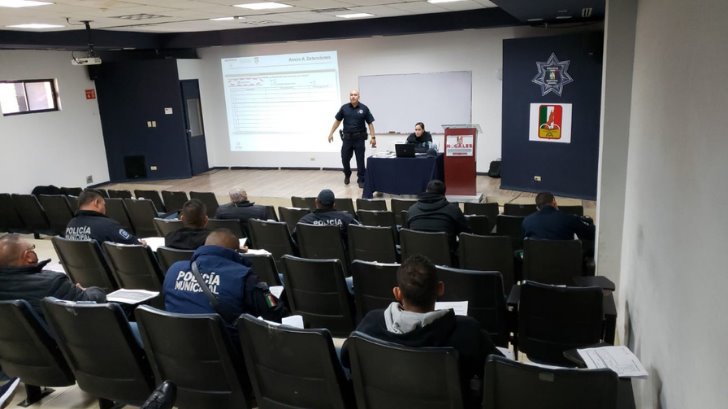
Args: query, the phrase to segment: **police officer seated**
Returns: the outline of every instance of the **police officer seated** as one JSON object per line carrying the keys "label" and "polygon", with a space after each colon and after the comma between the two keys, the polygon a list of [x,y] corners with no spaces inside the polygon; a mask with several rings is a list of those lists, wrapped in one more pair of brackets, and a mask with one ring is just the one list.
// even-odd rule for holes
{"label": "police officer seated", "polygon": [[102,195],[96,191],[91,189],[86,189],[79,195],[78,200],[79,210],[76,212],[75,217],[70,220],[66,228],[65,237],[71,240],[95,240],[100,244],[107,241],[116,243],[127,244],[144,244],[139,239],[125,229],[115,220],[106,216],[106,202]]}

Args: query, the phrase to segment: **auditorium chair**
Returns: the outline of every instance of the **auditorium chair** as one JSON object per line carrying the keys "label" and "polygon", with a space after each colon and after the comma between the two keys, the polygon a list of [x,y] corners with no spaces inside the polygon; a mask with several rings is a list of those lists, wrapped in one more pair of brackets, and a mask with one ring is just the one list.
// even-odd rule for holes
{"label": "auditorium chair", "polygon": [[163,190],[161,193],[165,208],[167,209],[167,212],[172,212],[176,211],[179,212],[183,206],[189,199],[186,192],[182,191],[171,191]]}
{"label": "auditorium chair", "polygon": [[189,195],[190,195],[190,199],[196,199],[200,201],[205,204],[207,210],[207,214],[209,218],[214,218],[216,214],[219,204],[216,197],[214,193],[210,192],[197,192],[191,191]]}
{"label": "auditorium chair", "polygon": [[356,310],[357,321],[360,321],[369,311],[377,309],[383,309],[387,307],[395,301],[392,290],[397,284],[396,273],[401,264],[396,263],[385,263],[354,260],[351,267]]}
{"label": "auditorium chair", "polygon": [[525,217],[538,211],[538,210],[535,204],[524,204],[508,203],[504,203],[504,210],[502,214],[512,216],[521,216]]}
{"label": "auditorium chair", "polygon": [[73,218],[74,213],[66,195],[39,195],[38,199],[45,212],[54,235],[65,236],[65,231],[69,221]]}
{"label": "auditorium chair", "polygon": [[453,265],[448,237],[445,232],[429,232],[419,231],[403,228],[400,232],[401,258],[404,263],[410,256],[419,254],[424,255],[437,265],[444,265],[449,266]]}
{"label": "auditorium chair", "polygon": [[388,210],[386,201],[381,199],[372,199],[356,198],[356,207],[357,211],[362,210],[379,210],[384,211]]}
{"label": "auditorium chair", "polygon": [[51,240],[56,253],[66,273],[71,278],[73,282],[79,284],[84,287],[95,286],[99,287],[107,291],[111,291],[119,288],[107,260],[98,243],[94,240],[71,240],[63,238],[59,236],[55,236]]}
{"label": "auditorium chair", "polygon": [[350,260],[375,261],[385,263],[394,263],[398,261],[395,239],[395,231],[390,227],[379,227],[349,224],[348,229],[348,247]]}
{"label": "auditorium chair", "polygon": [[496,271],[501,272],[505,294],[509,294],[512,287],[516,281],[514,266],[514,256],[511,238],[507,236],[484,236],[467,233],[461,233],[459,236],[458,253],[459,266],[464,269],[487,271]]}

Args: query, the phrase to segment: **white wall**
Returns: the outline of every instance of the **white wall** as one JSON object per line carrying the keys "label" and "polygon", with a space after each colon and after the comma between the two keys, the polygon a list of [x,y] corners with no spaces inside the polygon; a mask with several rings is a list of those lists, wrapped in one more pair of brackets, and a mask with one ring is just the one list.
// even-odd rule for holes
{"label": "white wall", "polygon": [[97,100],[86,100],[84,90],[94,88],[94,82],[88,79],[85,67],[72,66],[70,62],[70,52],[48,51],[0,51],[0,80],[57,79],[61,104],[61,111],[9,116],[0,116],[0,151],[2,155],[0,162],[0,192],[19,193],[29,193],[34,186],[52,184],[57,186],[86,187],[86,176],[92,175],[95,183],[109,181],[109,176]]}
{"label": "white wall", "polygon": [[[501,96],[502,40],[509,38],[565,34],[568,30],[553,31],[526,27],[511,27],[494,29],[478,29],[450,32],[399,36],[378,36],[369,38],[217,47],[198,50],[201,61],[179,60],[180,79],[199,78],[210,166],[281,166],[304,167],[341,167],[339,152],[311,153],[230,152],[221,75],[220,58],[332,50],[338,51],[342,103],[348,100],[349,89],[358,87],[358,76],[367,75],[457,71],[471,71],[473,84],[472,121],[481,125],[484,134],[480,135],[477,157],[479,172],[487,172],[490,161],[501,157]],[[390,148],[393,143],[406,137],[379,134],[378,138],[379,150]],[[332,120],[339,106],[332,106],[330,111],[320,113]],[[428,98],[424,89],[422,95],[412,96],[412,103],[416,104],[418,98]],[[329,127],[320,130],[320,138],[327,138]],[[370,107],[376,119],[378,107]],[[364,93],[360,98],[366,105],[367,97]],[[427,118],[422,118],[422,122],[428,123]]]}
{"label": "white wall", "polygon": [[[632,89],[632,82],[637,4],[632,0],[609,0],[607,4],[605,28],[600,135],[597,205],[597,243],[596,250],[597,274],[607,276],[619,287],[622,237],[623,230],[625,190],[627,167],[630,119],[630,101]],[[623,310],[618,316],[621,330],[624,316]],[[621,294],[617,292],[616,297],[620,300]]]}
{"label": "white wall", "polygon": [[728,245],[728,218],[725,213],[728,200],[728,139],[725,126],[728,100],[728,27],[725,23],[728,7],[726,0],[640,0],[638,5],[622,254],[622,280],[620,288],[629,313],[629,342],[650,372],[649,380],[635,381],[638,408],[687,409],[724,409],[728,400],[728,360],[724,352],[728,341],[728,270],[726,260]]}

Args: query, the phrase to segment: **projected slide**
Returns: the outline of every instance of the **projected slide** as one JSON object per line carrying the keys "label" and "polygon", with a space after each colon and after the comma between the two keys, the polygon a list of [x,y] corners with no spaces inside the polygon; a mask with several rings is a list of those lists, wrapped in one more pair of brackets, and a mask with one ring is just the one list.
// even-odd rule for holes
{"label": "projected slide", "polygon": [[231,151],[299,151],[320,152],[333,151],[339,148],[338,144],[329,144],[326,137],[334,120],[334,116],[341,104],[337,56],[335,51],[221,59]]}

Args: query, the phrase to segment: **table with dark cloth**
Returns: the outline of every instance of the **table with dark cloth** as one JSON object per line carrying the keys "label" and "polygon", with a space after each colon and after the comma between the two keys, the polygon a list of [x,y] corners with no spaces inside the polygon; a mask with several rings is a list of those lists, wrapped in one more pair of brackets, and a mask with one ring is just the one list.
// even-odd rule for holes
{"label": "table with dark cloth", "polygon": [[420,156],[412,158],[380,158],[371,156],[367,158],[365,187],[362,194],[362,198],[372,198],[374,192],[378,192],[401,195],[413,195],[424,192],[430,180],[436,179],[443,180],[443,154],[439,153],[435,156]]}

